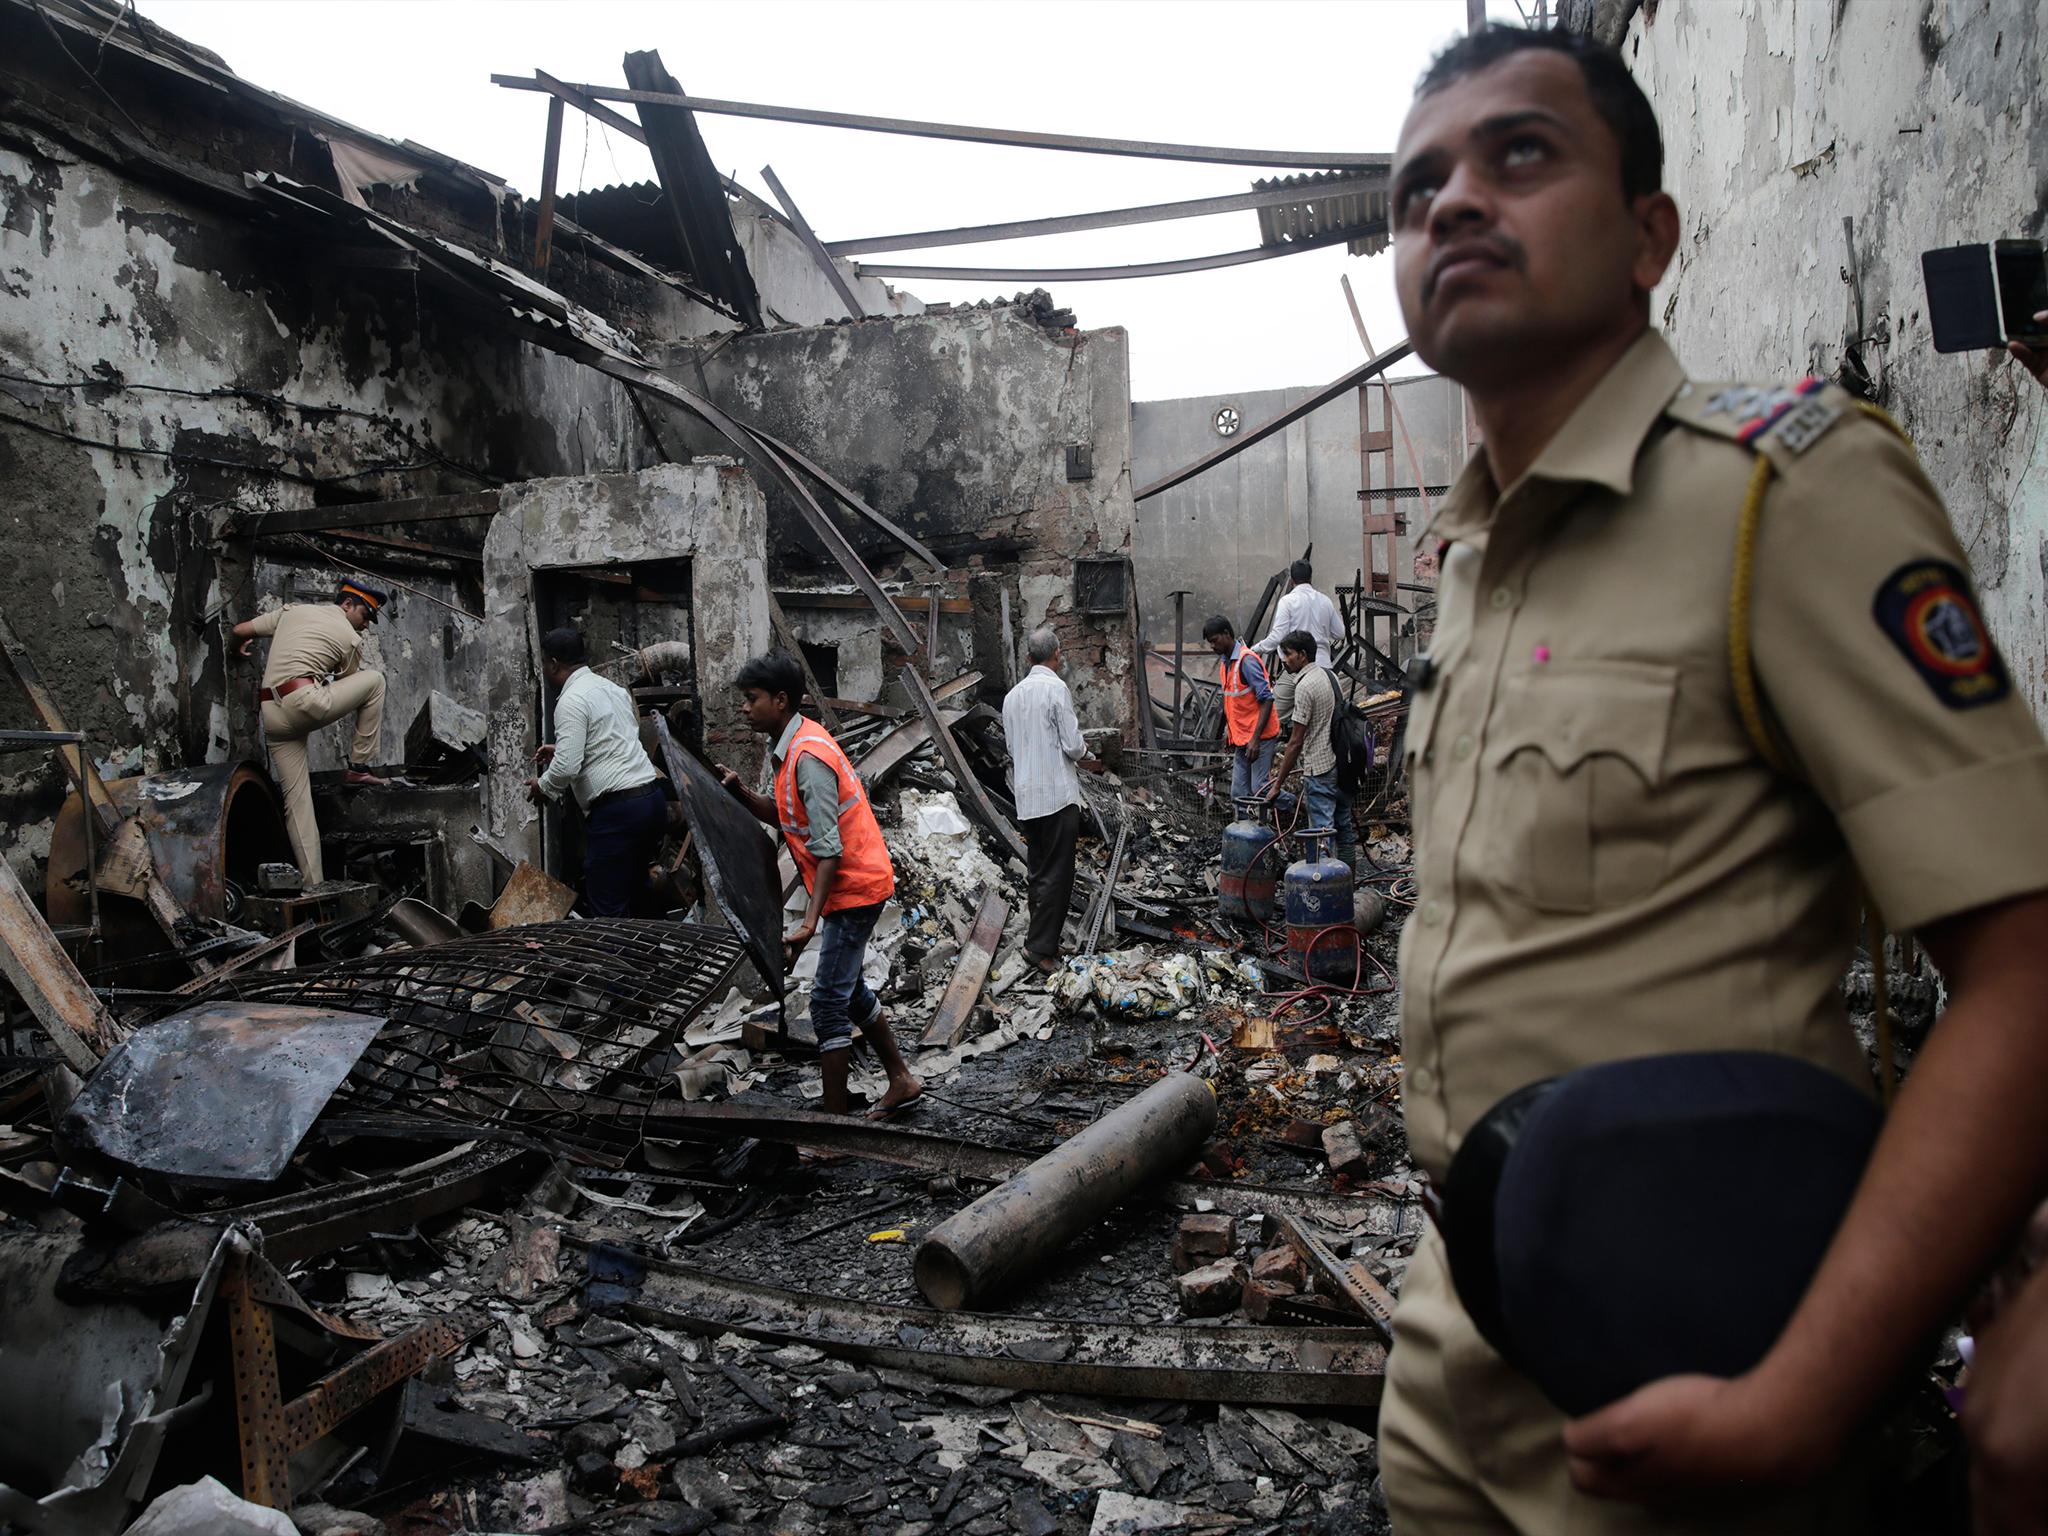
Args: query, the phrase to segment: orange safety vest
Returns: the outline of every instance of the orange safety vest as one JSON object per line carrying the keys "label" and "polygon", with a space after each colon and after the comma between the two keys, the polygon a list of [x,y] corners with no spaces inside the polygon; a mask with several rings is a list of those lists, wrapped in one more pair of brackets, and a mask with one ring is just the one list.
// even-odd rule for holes
{"label": "orange safety vest", "polygon": [[796,783],[796,766],[802,755],[813,755],[833,770],[838,781],[839,831],[842,845],[836,881],[823,909],[825,914],[881,903],[895,890],[892,864],[862,782],[833,736],[817,723],[803,717],[775,777],[775,797],[781,830],[807,890],[814,889],[818,860],[808,849],[809,816]]}
{"label": "orange safety vest", "polygon": [[[1242,674],[1244,661],[1257,659],[1249,648],[1241,648],[1236,659],[1225,659],[1219,668],[1228,738],[1235,747],[1251,744],[1253,730],[1263,706]],[[1278,736],[1277,710],[1268,713],[1267,728],[1261,735],[1261,741]]]}

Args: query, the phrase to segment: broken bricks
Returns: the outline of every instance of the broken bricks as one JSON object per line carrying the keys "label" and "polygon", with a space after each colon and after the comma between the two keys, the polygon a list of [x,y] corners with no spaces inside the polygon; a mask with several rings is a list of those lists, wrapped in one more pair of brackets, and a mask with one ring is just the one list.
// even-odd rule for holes
{"label": "broken bricks", "polygon": [[1386,1112],[1375,1107],[1368,1107],[1353,1119],[1347,1119],[1325,1128],[1320,1139],[1331,1173],[1356,1183],[1371,1179],[1379,1167],[1391,1160],[1390,1149],[1405,1146],[1404,1133]]}
{"label": "broken bricks", "polygon": [[1369,1176],[1373,1159],[1356,1123],[1346,1119],[1325,1129],[1320,1139],[1331,1173],[1351,1178]]}
{"label": "broken bricks", "polygon": [[1238,1308],[1249,1276],[1246,1266],[1236,1259],[1224,1259],[1191,1270],[1177,1277],[1177,1293],[1183,1314],[1192,1317],[1220,1316]]}
{"label": "broken bricks", "polygon": [[1172,1264],[1176,1274],[1184,1274],[1190,1270],[1232,1253],[1236,1245],[1236,1220],[1232,1214],[1221,1212],[1195,1214],[1184,1217],[1177,1228],[1171,1251]]}
{"label": "broken bricks", "polygon": [[1265,1250],[1254,1259],[1251,1266],[1251,1277],[1296,1292],[1304,1290],[1308,1283],[1307,1268],[1301,1256],[1291,1247],[1283,1244]]}

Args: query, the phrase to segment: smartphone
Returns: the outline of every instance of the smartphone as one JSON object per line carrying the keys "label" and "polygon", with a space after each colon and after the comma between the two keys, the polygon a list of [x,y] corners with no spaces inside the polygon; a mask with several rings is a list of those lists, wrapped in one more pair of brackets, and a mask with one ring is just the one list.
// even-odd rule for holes
{"label": "smartphone", "polygon": [[2034,345],[2048,340],[2048,322],[2035,320],[2036,315],[2048,311],[2048,252],[2038,240],[2000,240],[1993,243],[1993,263],[2002,320],[2007,339]]}
{"label": "smartphone", "polygon": [[2013,339],[2032,345],[2048,343],[2048,328],[2032,316],[2048,308],[2048,256],[2039,240],[2011,239],[1923,252],[1921,260],[1936,351],[2000,350]]}

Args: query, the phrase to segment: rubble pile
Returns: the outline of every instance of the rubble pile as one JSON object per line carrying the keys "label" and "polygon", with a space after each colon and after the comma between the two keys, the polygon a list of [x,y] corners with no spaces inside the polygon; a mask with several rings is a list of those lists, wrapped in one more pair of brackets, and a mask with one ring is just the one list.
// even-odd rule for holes
{"label": "rubble pile", "polygon": [[[1308,1213],[1318,1241],[1377,1286],[1393,1286],[1422,1223],[1398,1130],[1389,997],[1320,991],[1309,1019],[1297,983],[1270,977],[1271,939],[1217,926],[1185,812],[1110,780],[1095,791],[1126,835],[1084,840],[1067,964],[1047,979],[1023,964],[1023,865],[966,814],[959,782],[916,752],[875,799],[899,886],[868,949],[869,977],[907,1050],[963,969],[979,909],[1005,914],[958,1042],[915,1056],[926,1093],[902,1127],[822,1116],[800,963],[784,1013],[732,935],[672,919],[526,923],[467,938],[368,923],[356,951],[312,969],[251,969],[143,1008],[55,1126],[32,1074],[13,1072],[0,1270],[55,1244],[69,1326],[134,1316],[123,1373],[147,1387],[96,1429],[0,1475],[0,1517],[26,1530],[272,1530],[282,1508],[300,1531],[931,1532],[1370,1531],[1383,1525],[1371,1428],[1383,1323],[1304,1263],[1282,1234]],[[932,1230],[1173,1072],[1194,1069],[1214,1087],[1215,1126],[1192,1165],[1111,1209],[976,1312],[938,1312],[920,1292],[912,1261]],[[261,1124],[234,1110],[247,1071],[268,1072],[297,1118]],[[158,1094],[148,1146],[112,1134],[109,1092]],[[137,1050],[188,1018],[208,1048],[168,1075]],[[280,1401],[278,1421],[237,1421],[229,1385]],[[1187,1337],[1218,1353],[1214,1365],[1161,1369]],[[10,1324],[0,1354],[34,1356],[38,1341]],[[1097,906],[1103,947],[1080,948]],[[168,1406],[183,1434],[152,1429]]]}

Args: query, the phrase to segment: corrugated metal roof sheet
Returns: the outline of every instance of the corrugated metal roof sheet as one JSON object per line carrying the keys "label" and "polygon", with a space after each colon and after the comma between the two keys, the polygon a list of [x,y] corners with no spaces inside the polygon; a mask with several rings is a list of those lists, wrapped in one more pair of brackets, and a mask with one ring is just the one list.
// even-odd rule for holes
{"label": "corrugated metal roof sheet", "polygon": [[[642,100],[637,109],[676,234],[685,253],[686,269],[698,285],[726,302],[750,329],[765,325],[757,285],[748,267],[721,178],[709,156],[691,110]],[[682,85],[664,68],[658,51],[627,52],[623,60],[623,72],[635,91],[682,95]]]}
{"label": "corrugated metal roof sheet", "polygon": [[1326,172],[1257,180],[1253,185],[1256,191],[1300,188],[1301,201],[1258,210],[1261,245],[1271,247],[1302,243],[1324,244],[1342,238],[1353,255],[1376,255],[1389,245],[1387,175],[1378,169],[1362,172]]}
{"label": "corrugated metal roof sheet", "polygon": [[688,272],[689,264],[661,186],[654,180],[631,184],[620,184],[559,195],[558,203],[564,214],[578,225],[605,240],[640,255],[656,265],[675,272]]}

